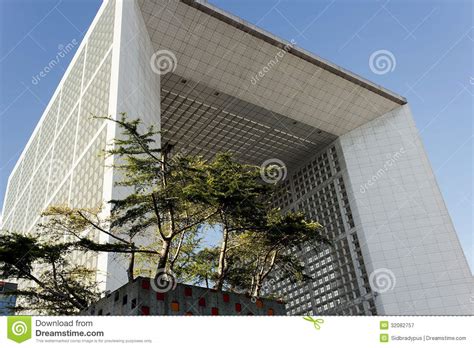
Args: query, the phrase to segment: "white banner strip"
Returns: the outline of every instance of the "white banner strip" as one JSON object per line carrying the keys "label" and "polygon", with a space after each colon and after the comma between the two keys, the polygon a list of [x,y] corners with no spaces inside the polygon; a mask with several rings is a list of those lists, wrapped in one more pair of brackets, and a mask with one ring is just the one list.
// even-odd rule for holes
{"label": "white banner strip", "polygon": [[0,317],[0,347],[18,347],[18,342],[23,347],[39,346],[46,347],[80,346],[97,347],[127,345],[154,347],[159,346],[194,347],[222,347],[238,345],[248,345],[252,347],[298,347],[301,343],[308,347],[320,347],[324,344],[343,347],[411,346],[422,347],[442,346],[446,347],[463,346],[473,346],[474,326],[473,317],[316,317],[309,318],[297,317],[284,317],[230,316],[226,317],[140,316],[121,317],[113,316],[91,317],[22,317]]}

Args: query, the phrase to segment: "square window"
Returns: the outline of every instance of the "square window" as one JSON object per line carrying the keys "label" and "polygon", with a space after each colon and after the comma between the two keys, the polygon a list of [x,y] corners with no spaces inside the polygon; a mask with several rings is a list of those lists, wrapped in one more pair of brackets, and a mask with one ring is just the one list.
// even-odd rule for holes
{"label": "square window", "polygon": [[150,281],[147,279],[143,279],[141,283],[141,285],[142,289],[149,290],[150,288]]}
{"label": "square window", "polygon": [[179,310],[179,302],[175,301],[171,302],[171,310],[174,312],[178,312]]}

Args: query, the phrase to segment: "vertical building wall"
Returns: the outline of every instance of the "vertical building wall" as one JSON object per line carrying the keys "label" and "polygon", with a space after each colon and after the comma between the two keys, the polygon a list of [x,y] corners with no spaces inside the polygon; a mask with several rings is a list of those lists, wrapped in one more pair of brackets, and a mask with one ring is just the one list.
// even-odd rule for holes
{"label": "vertical building wall", "polygon": [[160,129],[160,76],[152,70],[152,65],[157,63],[152,61],[152,57],[155,52],[150,39],[141,11],[137,2],[133,1],[122,0],[123,4],[123,10],[121,27],[120,60],[118,87],[117,111],[126,113],[131,118],[139,118],[143,121],[145,125],[154,125],[157,131]]}
{"label": "vertical building wall", "polygon": [[[43,210],[50,205],[69,205],[73,207],[98,207],[103,206],[104,158],[99,156],[106,144],[106,122],[92,119],[92,115],[105,116],[109,114],[109,105],[115,6],[114,0],[104,2],[41,118],[9,178],[3,212],[2,229],[25,233],[33,232]],[[93,254],[76,253],[73,258],[79,263],[91,268],[97,268],[97,259]]]}
{"label": "vertical building wall", "polygon": [[[2,228],[12,231],[32,232],[39,219],[40,214],[48,205],[67,205],[80,208],[90,208],[101,207],[104,215],[108,214],[110,207],[107,203],[111,198],[117,198],[124,194],[112,185],[120,174],[105,166],[113,164],[113,159],[105,159],[100,154],[117,135],[115,123],[94,119],[91,115],[115,117],[119,112],[127,112],[130,117],[143,119],[146,125],[154,124],[159,131],[160,109],[159,76],[151,70],[150,59],[154,53],[142,15],[135,1],[109,0],[104,2],[60,83],[9,179],[3,212]],[[88,267],[98,270],[98,280],[103,281],[107,290],[112,290],[126,283],[125,264],[123,259],[106,254],[78,253],[72,255],[75,261]],[[107,236],[95,234],[92,238],[101,238],[102,242],[110,241]]]}
{"label": "vertical building wall", "polygon": [[[110,104],[110,114],[114,117],[121,117],[119,113],[126,113],[128,118],[133,119],[140,118],[145,126],[153,125],[158,132],[160,128],[160,77],[152,70],[151,59],[154,52],[140,9],[136,1],[117,0],[117,6],[113,66],[113,89]],[[127,282],[127,274],[128,260],[126,256],[108,255],[101,255],[99,270],[106,270],[104,277],[107,290],[114,290]],[[119,181],[121,173],[108,168],[105,177],[105,188],[104,195],[106,200],[123,198],[129,192],[123,188],[114,186],[114,182]],[[119,128],[113,123],[108,123],[108,144],[115,138],[121,136]],[[118,158],[111,158],[109,164],[113,164]],[[160,139],[158,135],[156,146],[160,147]]]}
{"label": "vertical building wall", "polygon": [[377,292],[376,303],[378,313],[388,315],[411,314],[415,315],[432,314],[473,314],[473,303],[469,300],[473,290],[473,279],[419,136],[408,106],[402,106],[379,118],[340,137],[340,142],[347,168],[349,193],[354,219],[367,269],[370,275],[372,288]]}

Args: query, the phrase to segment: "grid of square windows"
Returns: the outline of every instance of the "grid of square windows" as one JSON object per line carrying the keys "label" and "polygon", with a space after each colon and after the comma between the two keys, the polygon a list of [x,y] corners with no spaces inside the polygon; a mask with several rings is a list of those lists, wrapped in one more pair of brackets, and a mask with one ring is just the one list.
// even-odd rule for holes
{"label": "grid of square windows", "polygon": [[272,290],[283,296],[286,301],[288,314],[293,315],[333,314],[348,315],[376,314],[375,308],[361,251],[344,182],[343,169],[335,143],[318,153],[313,159],[293,173],[286,181],[281,184],[273,203],[274,207],[279,207],[284,211],[302,211],[309,218],[323,224],[323,233],[334,242],[331,247],[304,245],[300,252],[297,247],[286,252],[298,254],[304,264],[306,273],[313,278],[305,282],[291,282],[287,279],[280,279],[272,284]]}

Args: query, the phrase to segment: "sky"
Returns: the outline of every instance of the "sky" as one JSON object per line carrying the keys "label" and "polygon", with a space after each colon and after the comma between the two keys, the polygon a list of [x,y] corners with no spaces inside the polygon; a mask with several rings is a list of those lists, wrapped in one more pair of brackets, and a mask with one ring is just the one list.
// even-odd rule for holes
{"label": "sky", "polygon": [[[417,0],[326,0],[238,0],[211,0],[213,4],[246,20],[313,53],[407,98],[433,169],[464,251],[473,271],[474,267],[473,228],[473,99],[474,87],[473,50],[474,34],[472,1],[449,0],[439,1]],[[0,201],[2,205],[9,175],[48,103],[100,5],[100,0],[0,0]],[[388,57],[389,68],[370,66],[370,58],[382,54]],[[38,76],[50,62],[61,53],[56,66],[43,77]]]}

